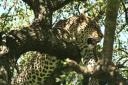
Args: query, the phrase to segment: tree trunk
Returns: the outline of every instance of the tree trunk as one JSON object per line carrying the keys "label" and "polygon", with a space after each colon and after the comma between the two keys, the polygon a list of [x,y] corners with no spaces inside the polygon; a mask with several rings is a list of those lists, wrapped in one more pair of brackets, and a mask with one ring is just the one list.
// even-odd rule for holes
{"label": "tree trunk", "polygon": [[117,22],[116,21],[118,13],[118,11],[120,4],[120,0],[107,0],[106,16],[105,23],[105,33],[104,38],[103,49],[103,53],[105,56],[106,59],[107,57],[110,61],[112,59],[113,47],[114,39],[115,35],[116,25]]}
{"label": "tree trunk", "polygon": [[[113,47],[115,35],[116,25],[117,21],[116,23],[118,12],[118,11],[120,4],[120,0],[107,0],[106,12],[105,27],[104,44],[103,42],[103,53],[104,63],[108,68],[109,66],[110,65],[112,61],[113,51]],[[109,85],[117,85],[116,80],[117,75],[115,78],[115,72],[111,73],[111,72],[109,69],[108,72],[110,76],[109,83],[108,81]]]}

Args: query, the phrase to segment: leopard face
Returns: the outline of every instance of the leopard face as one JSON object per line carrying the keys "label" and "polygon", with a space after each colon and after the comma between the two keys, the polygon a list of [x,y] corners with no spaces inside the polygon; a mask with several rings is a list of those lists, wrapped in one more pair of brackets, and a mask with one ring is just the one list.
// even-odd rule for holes
{"label": "leopard face", "polygon": [[73,42],[77,44],[77,45],[80,49],[81,51],[84,48],[92,48],[102,39],[102,35],[103,36],[99,26],[96,21],[93,20],[89,17],[82,14],[79,16],[75,16],[68,18],[70,19],[64,20],[60,20],[54,27],[55,30],[54,30],[58,39],[68,42]]}

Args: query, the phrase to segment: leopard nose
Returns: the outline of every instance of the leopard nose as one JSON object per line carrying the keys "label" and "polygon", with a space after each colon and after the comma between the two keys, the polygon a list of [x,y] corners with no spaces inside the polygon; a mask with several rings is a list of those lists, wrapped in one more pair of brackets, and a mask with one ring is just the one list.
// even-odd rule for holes
{"label": "leopard nose", "polygon": [[92,38],[88,38],[87,41],[88,44],[92,44],[93,46],[94,42],[94,39]]}
{"label": "leopard nose", "polygon": [[88,37],[87,42],[88,46],[89,44],[94,45],[96,45],[100,40],[99,39],[89,38]]}

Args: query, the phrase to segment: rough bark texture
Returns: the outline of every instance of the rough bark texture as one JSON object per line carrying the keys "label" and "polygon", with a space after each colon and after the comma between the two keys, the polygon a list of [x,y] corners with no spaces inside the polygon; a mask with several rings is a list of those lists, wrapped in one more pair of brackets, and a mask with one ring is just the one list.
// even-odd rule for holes
{"label": "rough bark texture", "polygon": [[104,55],[108,55],[106,56],[105,57],[111,60],[112,58],[113,46],[115,34],[116,25],[116,21],[118,13],[119,6],[120,4],[120,0],[107,0],[106,16],[105,23],[105,31],[104,40],[104,44],[102,45],[104,45],[103,49]]}
{"label": "rough bark texture", "polygon": [[[79,55],[78,51],[79,52],[76,46],[71,43],[66,43],[65,42],[66,46],[65,48],[64,42],[57,39],[56,39],[54,34],[50,31],[47,32],[46,30],[42,30],[36,27],[37,28],[32,28],[32,27],[30,28],[23,28],[23,29],[19,31],[15,30],[9,32],[9,33],[6,37],[7,41],[6,42],[7,47],[9,48],[9,52],[13,55],[15,54],[16,55],[15,58],[18,59],[20,55],[28,51],[33,51],[46,52],[52,55],[60,56],[57,58],[64,58],[61,56],[77,56]],[[9,53],[7,53],[3,56],[3,54],[1,57],[7,57],[5,56]],[[48,34],[50,35],[47,35]]]}

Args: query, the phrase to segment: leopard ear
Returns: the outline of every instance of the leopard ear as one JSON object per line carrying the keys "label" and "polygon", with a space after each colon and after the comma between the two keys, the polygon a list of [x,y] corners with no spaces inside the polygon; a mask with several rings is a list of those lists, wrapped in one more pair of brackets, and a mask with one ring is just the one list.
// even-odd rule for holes
{"label": "leopard ear", "polygon": [[80,21],[84,21],[88,23],[91,19],[91,18],[83,13],[81,13],[80,16]]}
{"label": "leopard ear", "polygon": [[80,16],[81,21],[82,20],[86,19],[86,17],[84,13],[81,13]]}

